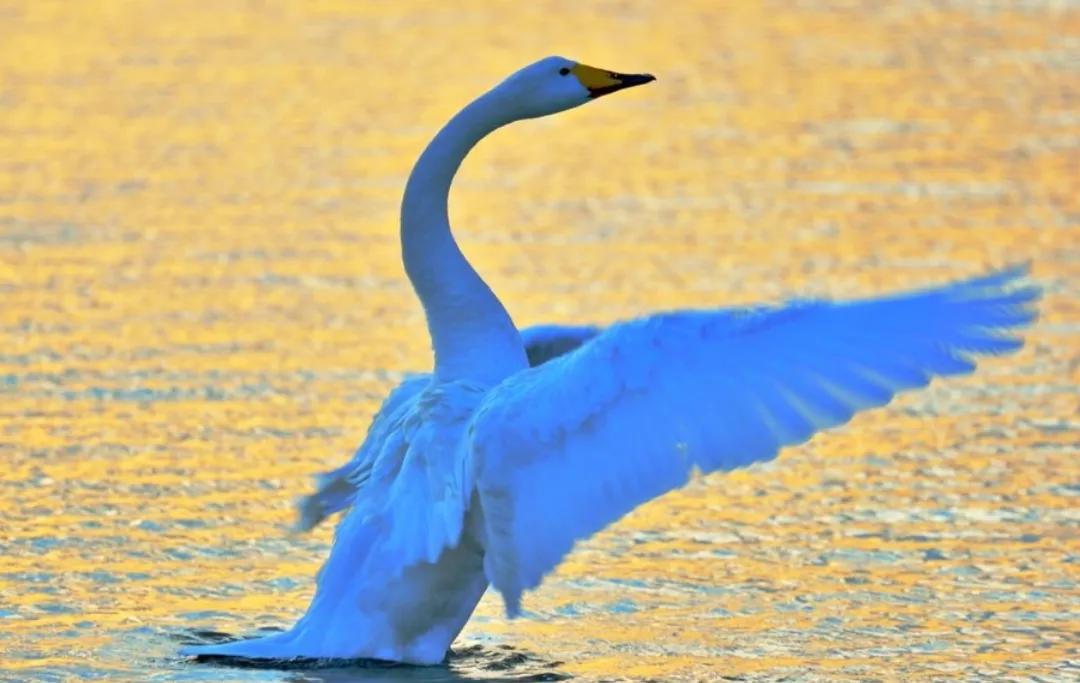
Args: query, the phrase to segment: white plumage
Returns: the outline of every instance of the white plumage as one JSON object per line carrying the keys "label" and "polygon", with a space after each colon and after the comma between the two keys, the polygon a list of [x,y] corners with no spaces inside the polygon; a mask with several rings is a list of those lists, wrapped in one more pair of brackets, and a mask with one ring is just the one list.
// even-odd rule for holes
{"label": "white plumage", "polygon": [[651,81],[652,76],[613,74],[552,56],[522,70],[465,108],[433,139],[410,176],[402,206],[402,251],[406,269],[425,310],[436,358],[433,374],[410,377],[392,392],[373,421],[366,440],[348,464],[319,478],[319,491],[302,501],[299,527],[308,529],[332,512],[347,508],[309,610],[290,631],[265,638],[186,649],[186,654],[273,658],[375,658],[425,664],[440,662],[490,582],[502,595],[509,615],[517,615],[523,592],[536,587],[580,539],[588,537],[644,502],[684,484],[692,472],[726,470],[773,458],[782,447],[804,441],[817,431],[846,422],[857,411],[886,404],[898,391],[925,386],[935,376],[971,372],[973,355],[1009,352],[1021,344],[1009,332],[1032,321],[1038,291],[1022,282],[1026,270],[1017,268],[933,289],[853,302],[804,301],[774,308],[669,312],[615,325],[606,329],[545,327],[518,332],[501,304],[463,257],[450,232],[446,206],[451,181],[464,156],[485,134],[512,121],[561,111],[622,88]]}

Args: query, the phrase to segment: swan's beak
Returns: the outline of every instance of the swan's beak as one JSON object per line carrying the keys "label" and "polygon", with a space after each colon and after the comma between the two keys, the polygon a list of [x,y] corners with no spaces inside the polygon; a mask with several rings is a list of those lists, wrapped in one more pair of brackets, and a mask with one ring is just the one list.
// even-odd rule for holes
{"label": "swan's beak", "polygon": [[616,91],[650,82],[656,80],[651,74],[625,74],[599,69],[582,64],[577,64],[571,70],[578,80],[589,92],[590,98],[596,98]]}

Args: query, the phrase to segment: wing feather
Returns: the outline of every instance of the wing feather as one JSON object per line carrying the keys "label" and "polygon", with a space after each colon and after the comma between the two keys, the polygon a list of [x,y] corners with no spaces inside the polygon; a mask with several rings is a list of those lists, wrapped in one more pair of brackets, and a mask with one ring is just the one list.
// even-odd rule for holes
{"label": "wing feather", "polygon": [[1033,320],[1038,289],[1021,284],[1027,268],[1019,267],[933,289],[850,302],[797,302],[780,308],[667,313],[616,325],[581,344],[576,350],[510,378],[487,395],[471,423],[473,469],[486,524],[486,572],[512,615],[519,611],[521,592],[537,586],[579,539],[587,537],[651,498],[684,484],[695,467],[705,472],[730,469],[773,458],[782,447],[807,441],[815,432],[847,422],[856,412],[885,404],[898,392],[927,385],[934,376],[967,373],[974,369],[973,355],[1006,353],[1022,343],[1008,332]]}

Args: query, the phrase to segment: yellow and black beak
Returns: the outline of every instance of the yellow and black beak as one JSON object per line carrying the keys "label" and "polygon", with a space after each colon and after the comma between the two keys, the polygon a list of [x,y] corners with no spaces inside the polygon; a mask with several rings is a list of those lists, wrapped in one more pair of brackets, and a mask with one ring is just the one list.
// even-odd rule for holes
{"label": "yellow and black beak", "polygon": [[570,71],[576,76],[579,81],[589,92],[589,98],[596,98],[623,89],[640,85],[656,80],[651,74],[623,74],[596,68],[581,64],[576,64]]}

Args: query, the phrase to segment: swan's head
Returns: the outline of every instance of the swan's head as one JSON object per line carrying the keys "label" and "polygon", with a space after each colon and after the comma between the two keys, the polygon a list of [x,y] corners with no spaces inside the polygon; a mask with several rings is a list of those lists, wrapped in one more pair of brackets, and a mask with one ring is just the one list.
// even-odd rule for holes
{"label": "swan's head", "polygon": [[570,109],[607,94],[653,81],[655,77],[649,74],[623,74],[584,65],[565,58],[553,56],[543,59],[516,72],[496,88],[496,92],[506,98],[507,104],[519,118],[534,118]]}

